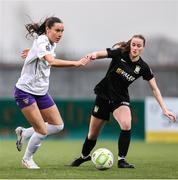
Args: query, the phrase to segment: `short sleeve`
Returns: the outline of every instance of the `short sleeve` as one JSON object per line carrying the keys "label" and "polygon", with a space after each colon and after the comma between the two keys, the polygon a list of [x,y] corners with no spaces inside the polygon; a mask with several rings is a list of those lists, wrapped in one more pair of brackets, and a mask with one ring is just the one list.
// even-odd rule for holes
{"label": "short sleeve", "polygon": [[37,47],[38,45],[37,50],[37,55],[39,59],[43,58],[44,56],[48,54],[53,54],[51,52],[51,48],[48,40],[46,36],[39,36],[39,38],[37,40]]}
{"label": "short sleeve", "polygon": [[106,50],[108,54],[108,58],[113,58],[117,57],[121,55],[121,49],[117,48],[107,48]]}
{"label": "short sleeve", "polygon": [[143,71],[143,76],[142,74],[143,79],[148,81],[152,79],[154,76],[154,75],[150,67],[146,64],[145,63],[145,67]]}

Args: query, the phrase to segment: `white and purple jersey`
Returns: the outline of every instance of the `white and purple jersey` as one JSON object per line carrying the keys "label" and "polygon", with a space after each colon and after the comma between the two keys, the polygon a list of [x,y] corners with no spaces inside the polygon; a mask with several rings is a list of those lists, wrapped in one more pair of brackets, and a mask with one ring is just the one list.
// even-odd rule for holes
{"label": "white and purple jersey", "polygon": [[51,66],[49,64],[43,57],[48,54],[50,54],[55,57],[55,55],[54,51],[56,47],[56,44],[50,44],[48,37],[45,35],[41,35],[36,39],[34,40],[33,45],[28,54],[28,55],[25,60],[22,70],[21,75],[16,84],[16,87],[22,90],[31,94],[38,95],[44,95],[47,93],[49,86],[49,82],[50,70]]}

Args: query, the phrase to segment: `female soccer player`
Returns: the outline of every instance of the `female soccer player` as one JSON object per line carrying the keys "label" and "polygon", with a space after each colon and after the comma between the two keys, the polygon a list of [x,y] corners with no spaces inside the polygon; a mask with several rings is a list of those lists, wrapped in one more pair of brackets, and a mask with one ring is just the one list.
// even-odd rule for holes
{"label": "female soccer player", "polygon": [[92,60],[106,58],[112,58],[109,68],[104,79],[97,84],[94,90],[96,95],[96,98],[90,121],[89,130],[88,134],[83,145],[81,156],[77,159],[72,162],[71,166],[79,166],[83,163],[87,161],[91,160],[90,153],[96,144],[97,138],[105,122],[109,120],[110,116],[110,112],[112,112],[115,119],[120,126],[121,130],[120,135],[118,139],[118,168],[134,168],[135,166],[126,162],[125,158],[127,154],[130,142],[131,134],[131,112],[129,107],[130,101],[128,90],[129,85],[137,79],[142,76],[144,80],[148,82],[154,96],[158,102],[162,110],[163,114],[169,118],[170,120],[175,121],[176,117],[174,113],[168,111],[162,97],[153,74],[151,70],[147,64],[140,56],[145,46],[145,38],[141,35],[135,35],[127,42],[122,42],[115,44],[113,48],[102,51],[94,52],[85,57]]}
{"label": "female soccer player", "polygon": [[22,112],[33,128],[25,129],[19,126],[16,130],[17,137],[18,139],[16,144],[19,151],[21,151],[22,143],[25,138],[30,137],[25,153],[22,159],[22,165],[27,168],[32,169],[39,169],[39,166],[34,162],[32,157],[39,147],[42,141],[47,135],[54,134],[60,132],[64,128],[64,124],[60,114],[57,107],[48,92],[50,71],[51,66],[58,67],[77,67],[86,65],[90,60],[88,59],[83,59],[76,61],[68,61],[55,58],[55,54],[54,51],[56,47],[56,43],[58,43],[62,37],[64,29],[64,24],[59,18],[55,17],[51,17],[46,19],[43,23],[39,24],[40,23],[27,24],[26,27],[28,34],[26,35],[34,36],[34,34],[37,34],[29,53],[27,49],[28,54],[25,60],[21,74],[21,75],[16,84],[14,92],[14,97],[18,106],[19,106]]}

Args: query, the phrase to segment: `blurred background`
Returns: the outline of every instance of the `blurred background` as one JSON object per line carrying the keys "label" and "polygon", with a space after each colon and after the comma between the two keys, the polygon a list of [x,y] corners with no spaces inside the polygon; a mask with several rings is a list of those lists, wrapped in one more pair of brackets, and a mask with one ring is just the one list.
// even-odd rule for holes
{"label": "blurred background", "polygon": [[[174,111],[178,115],[178,32],[178,1],[174,0],[69,0],[52,0],[48,1],[32,0],[17,1],[9,0],[0,0],[0,20],[1,24],[0,31],[0,127],[0,138],[13,138],[15,126],[29,126],[16,105],[13,98],[13,89],[20,74],[23,63],[20,54],[24,48],[31,47],[33,40],[25,38],[26,32],[24,24],[32,21],[37,22],[51,16],[57,16],[63,20],[65,27],[63,38],[57,46],[56,52],[58,58],[65,59],[76,60],[90,52],[107,48],[120,41],[127,41],[135,34],[143,34],[147,40],[145,49],[142,58],[149,64],[153,71],[162,94],[169,109]],[[90,114],[95,96],[93,92],[94,87],[104,76],[110,62],[110,59],[96,61],[83,68],[62,68],[60,69],[52,68],[50,82],[50,93],[54,98],[62,114],[65,124],[65,129],[61,135],[55,138],[82,138],[87,134]],[[133,120],[133,138],[150,141],[173,141],[178,142],[178,123],[172,123],[163,117],[159,107],[153,98],[147,82],[140,79],[130,86],[130,91]],[[108,138],[117,138],[119,127],[111,116],[111,120],[103,131],[102,136]]]}

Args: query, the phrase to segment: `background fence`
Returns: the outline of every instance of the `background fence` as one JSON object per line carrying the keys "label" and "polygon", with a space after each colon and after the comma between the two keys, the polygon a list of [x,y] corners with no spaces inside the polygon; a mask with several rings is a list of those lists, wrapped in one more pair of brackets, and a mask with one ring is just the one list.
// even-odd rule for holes
{"label": "background fence", "polygon": [[[56,100],[56,103],[60,111],[63,118],[65,124],[65,128],[63,132],[53,137],[70,138],[82,138],[86,136],[88,131],[88,126],[91,112],[93,104],[93,101],[89,100]],[[28,127],[30,126],[23,116],[21,112],[17,107],[14,101],[9,99],[0,99],[0,115],[1,113],[0,122],[0,137],[12,137],[14,134],[14,129],[18,126]],[[133,101],[131,104],[132,109],[133,121],[132,120],[133,126],[132,130],[133,134],[133,138],[144,140],[144,101]],[[104,138],[108,138],[112,139],[118,137],[120,129],[116,121],[111,116],[111,120],[105,125],[102,135]]]}

